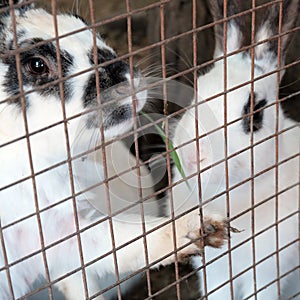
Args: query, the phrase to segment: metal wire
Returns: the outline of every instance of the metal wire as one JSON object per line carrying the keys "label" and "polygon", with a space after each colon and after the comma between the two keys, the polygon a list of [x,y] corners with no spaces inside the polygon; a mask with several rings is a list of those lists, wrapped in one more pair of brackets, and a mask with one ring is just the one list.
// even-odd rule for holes
{"label": "metal wire", "polygon": [[[117,287],[117,298],[121,300],[123,297],[120,285],[138,274],[146,273],[147,294],[144,299],[155,299],[172,288],[176,288],[176,300],[184,299],[181,284],[200,270],[195,270],[183,276],[180,274],[178,252],[186,246],[177,247],[175,221],[195,209],[199,210],[201,222],[203,224],[202,206],[225,195],[227,216],[231,222],[250,212],[252,237],[242,243],[251,241],[252,249],[252,266],[233,276],[231,253],[243,244],[232,246],[229,238],[227,249],[219,256],[208,262],[204,256],[201,268],[204,278],[203,296],[207,297],[215,291],[207,289],[205,268],[228,253],[229,279],[214,290],[229,284],[232,299],[234,299],[233,281],[248,271],[252,270],[254,280],[253,295],[248,296],[257,299],[259,292],[273,283],[277,284],[278,300],[281,296],[281,279],[289,274],[280,274],[280,253],[289,246],[299,243],[299,238],[280,248],[278,225],[299,212],[299,210],[284,218],[279,217],[278,201],[281,194],[298,186],[300,192],[300,173],[298,183],[279,190],[279,167],[292,159],[300,159],[299,153],[284,160],[279,160],[279,136],[295,127],[279,130],[279,105],[290,96],[279,99],[280,73],[300,63],[299,59],[291,63],[282,65],[281,58],[281,40],[286,34],[299,33],[300,26],[282,33],[283,11],[283,2],[279,0],[272,1],[259,5],[256,0],[251,0],[251,8],[228,17],[227,1],[224,1],[223,19],[197,27],[197,6],[202,4],[192,0],[192,29],[169,37],[166,28],[168,24],[166,12],[174,1],[155,1],[136,9],[130,0],[124,0],[127,11],[101,21],[96,20],[95,0],[88,0],[90,24],[81,29],[62,35],[58,35],[57,10],[57,0],[51,0],[51,13],[53,14],[55,37],[21,49],[18,45],[17,29],[15,10],[24,4],[13,4],[14,0],[9,0],[9,8],[13,26],[14,50],[0,55],[1,60],[14,55],[16,62],[20,93],[5,99],[0,99],[0,105],[20,98],[24,122],[25,134],[0,145],[3,148],[25,139],[29,158],[31,174],[16,181],[0,187],[0,192],[31,179],[35,206],[35,211],[9,224],[0,225],[1,250],[4,255],[4,265],[0,267],[0,272],[6,272],[10,299],[15,299],[10,270],[19,263],[35,256],[41,256],[44,264],[46,283],[18,299],[24,299],[47,288],[50,299],[54,299],[52,286],[76,273],[81,273],[85,299],[92,299]],[[161,58],[160,63],[162,67],[162,79],[158,84],[163,85],[163,112],[161,118],[150,124],[139,126],[137,122],[136,99],[132,95],[132,102],[134,123],[133,130],[105,142],[104,129],[100,128],[101,145],[78,155],[72,156],[67,123],[88,113],[93,110],[66,117],[64,82],[70,79],[92,71],[96,73],[96,87],[98,103],[101,111],[107,104],[101,102],[101,97],[99,68],[125,59],[129,60],[130,78],[134,79],[134,57],[159,48]],[[198,95],[197,79],[198,71],[220,60],[224,61],[224,91],[204,100],[206,103],[222,95],[224,110],[224,124],[202,135],[198,131],[198,117],[198,108],[201,103],[196,96],[191,104],[174,112],[169,111],[166,82],[187,74],[193,74],[194,95]],[[227,22],[236,18],[251,17],[251,43],[228,54],[226,43],[222,44],[224,55],[199,64],[197,54],[197,35],[219,24],[223,24],[225,42],[227,38],[228,29]],[[173,148],[177,150],[189,144],[196,143],[197,171],[176,182],[172,181],[172,167],[171,150],[168,142],[172,135],[170,131],[170,119],[178,116],[188,109],[195,109],[195,138]],[[221,164],[225,164],[225,190],[217,194],[180,215],[174,213],[173,188],[192,178],[197,178],[199,195],[202,200],[201,175],[206,171]],[[58,79],[30,90],[24,90],[20,57],[21,53],[50,42],[56,42],[56,57],[58,65]],[[250,128],[253,128],[254,114],[276,105],[276,130],[273,134],[255,143],[251,129],[250,145],[233,154],[228,154],[228,127],[246,117],[250,117]],[[63,116],[62,120],[35,131],[30,131],[28,127],[25,99],[27,95],[58,84]],[[59,46],[61,39],[86,30],[93,31],[94,57],[95,66],[71,75],[63,76]],[[35,171],[32,157],[31,138],[40,133],[63,124],[65,136],[66,159],[42,170]],[[8,261],[3,231],[35,217],[38,225],[40,244],[40,250],[13,261]],[[128,45],[126,53],[107,62],[98,62],[96,35],[99,27],[126,19]],[[68,165],[71,194],[51,205],[40,208],[35,178],[63,165]],[[72,201],[75,225],[75,232],[46,246],[40,214],[68,201]],[[75,191],[72,163],[81,156],[100,149],[103,157],[104,180],[86,189]],[[84,228],[79,226],[76,198],[97,186],[105,186],[105,193],[108,215]],[[76,238],[80,261],[79,267],[53,280],[51,279],[47,257],[48,250],[71,238]],[[87,263],[84,260],[81,238],[82,233],[105,221],[109,223],[112,250]],[[132,135],[134,136],[135,166],[109,177],[105,147]],[[117,177],[135,171],[138,178],[138,200],[126,207],[112,212],[109,183]],[[134,36],[133,18],[138,14],[156,10],[160,18],[160,40],[133,50]],[[113,222],[113,218],[136,206],[139,206],[142,223],[142,234],[121,245],[116,244]],[[148,128],[161,122],[165,123],[166,145],[165,151],[145,161],[140,161],[140,149],[137,141],[138,135]],[[192,66],[168,76],[166,52],[168,45],[187,36],[191,36],[193,51]],[[109,256],[113,256],[114,270],[116,281],[92,296],[88,289],[88,278],[86,268]],[[167,186],[146,196],[143,192],[141,178],[141,168],[164,156],[167,163]],[[161,224],[150,230],[146,229],[144,202],[165,191],[169,197],[171,214],[169,221]],[[145,266],[121,278],[117,256],[117,252],[139,239],[143,239]],[[234,87],[228,88],[227,61],[231,56],[244,51],[250,51],[252,64],[250,80]],[[173,251],[159,260],[150,263],[147,241],[147,235],[171,223],[172,229]],[[217,131],[223,131],[225,137],[224,158],[205,168],[200,167],[201,139]],[[277,39],[278,65],[277,69],[257,77],[254,73],[255,47]],[[265,40],[256,42],[255,38],[257,13],[274,5],[279,5],[278,33]],[[228,93],[247,85],[251,85],[250,113],[227,122]],[[275,101],[258,110],[253,109],[255,94],[254,85],[257,81],[277,73],[277,95]],[[150,268],[172,254],[175,258],[174,263],[175,280],[158,290],[154,289]],[[229,160],[250,150],[251,160],[251,176],[230,187],[229,180]],[[254,148],[271,139],[275,139],[275,164],[255,174],[254,161]],[[235,216],[230,216],[230,192],[248,182],[251,186],[251,207]],[[271,170],[275,171],[274,181],[275,193],[256,205],[255,198],[255,179]],[[277,279],[265,286],[258,288],[256,284],[257,266],[273,255],[276,256]],[[275,222],[260,232],[255,231],[255,209],[275,198]],[[271,228],[275,228],[276,236],[276,250],[257,262],[256,251],[257,245],[255,239]],[[3,8],[0,13],[8,10]]]}
{"label": "metal wire", "polygon": [[[254,286],[254,296],[256,300],[257,298],[256,292],[257,290],[256,277],[257,279],[256,270],[256,255],[255,251],[256,247],[254,235],[255,235],[255,211],[256,210],[252,209],[251,214],[252,238],[253,236],[252,243],[252,253]],[[254,139],[254,133],[251,129],[250,136],[251,142],[251,147],[250,151],[251,155],[251,178],[252,176],[251,183],[251,207],[254,207],[255,203],[255,195],[254,172],[254,151],[253,147]],[[251,115],[250,116],[250,128],[253,129],[254,116],[253,111],[254,113],[254,100],[255,96],[254,91],[254,82],[251,82],[250,106]],[[256,14],[254,10],[251,15],[251,44],[255,43],[255,33],[256,29],[255,26]],[[255,62],[255,52],[253,47],[250,52],[251,54],[251,81],[255,78],[254,70]],[[252,0],[252,8],[254,9],[256,5],[256,1]]]}
{"label": "metal wire", "polygon": [[[42,226],[40,213],[39,208],[39,203],[38,199],[36,182],[35,177],[35,173],[33,164],[33,160],[31,144],[30,140],[28,135],[29,131],[27,119],[25,99],[23,89],[23,80],[21,68],[21,64],[20,55],[16,53],[16,62],[17,74],[20,92],[21,105],[24,122],[26,141],[30,168],[33,192],[34,197],[35,209],[35,216],[37,220],[39,235],[41,250],[42,257],[45,270],[46,279],[49,284],[50,280],[51,282],[49,269],[45,249],[44,251],[45,246]],[[14,24],[13,29],[13,39],[14,47],[18,50],[18,40],[16,28],[16,17],[14,7],[14,2],[11,0],[9,0],[9,4],[11,9],[10,14],[13,24]],[[48,292],[50,300],[52,300],[53,296],[51,288],[48,288]],[[13,290],[9,291],[12,295],[14,294]],[[10,290],[12,287],[10,283]]]}

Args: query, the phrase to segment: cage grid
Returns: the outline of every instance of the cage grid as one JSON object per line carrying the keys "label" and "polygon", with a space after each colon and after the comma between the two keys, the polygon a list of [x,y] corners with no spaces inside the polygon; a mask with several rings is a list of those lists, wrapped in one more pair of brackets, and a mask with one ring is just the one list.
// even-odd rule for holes
{"label": "cage grid", "polygon": [[[199,211],[200,224],[204,224],[202,206],[215,200],[225,194],[227,215],[231,223],[246,213],[251,212],[251,237],[232,247],[230,237],[222,252],[212,260],[207,261],[203,251],[202,256],[204,279],[203,294],[195,299],[208,296],[215,291],[207,289],[206,268],[227,254],[229,255],[229,280],[216,288],[230,284],[231,299],[235,299],[233,281],[250,270],[254,273],[254,293],[248,297],[257,299],[260,291],[268,286],[258,289],[256,285],[257,266],[272,256],[276,257],[277,278],[273,281],[277,284],[279,300],[281,280],[288,274],[281,275],[279,268],[280,252],[292,245],[299,244],[299,238],[280,248],[278,225],[295,215],[299,217],[299,208],[285,218],[279,217],[278,196],[296,187],[300,192],[300,173],[298,177],[298,182],[279,190],[279,167],[292,159],[300,160],[298,153],[283,160],[279,159],[279,136],[300,126],[296,123],[287,128],[280,129],[278,119],[280,103],[300,94],[295,92],[283,97],[279,96],[279,88],[281,79],[280,71],[299,65],[299,59],[282,65],[281,58],[281,40],[285,35],[294,33],[299,34],[300,24],[282,33],[283,7],[284,0],[265,1],[259,5],[256,0],[251,0],[251,7],[228,17],[228,1],[224,0],[223,7],[223,18],[201,26],[197,26],[197,7],[204,4],[195,0],[185,1],[191,3],[192,28],[188,31],[180,33],[170,37],[166,36],[166,27],[170,26],[166,14],[169,4],[176,2],[171,0],[159,1],[152,1],[137,8],[128,0],[124,1],[125,11],[113,17],[100,21],[96,21],[97,9],[93,0],[86,1],[90,18],[90,25],[63,35],[59,35],[57,16],[59,1],[51,0],[50,8],[53,18],[55,38],[50,38],[21,49],[18,45],[17,27],[15,10],[31,3],[40,4],[39,1],[27,1],[17,4],[9,0],[7,8],[1,8],[1,13],[8,10],[12,21],[14,50],[1,54],[1,60],[15,56],[19,93],[6,99],[0,99],[0,105],[21,99],[21,109],[24,121],[25,134],[0,144],[2,149],[25,139],[26,143],[31,174],[8,184],[0,186],[0,210],[2,192],[28,180],[32,180],[33,198],[35,211],[6,225],[0,224],[0,235],[3,263],[0,267],[0,274],[5,271],[9,289],[8,299],[15,299],[11,270],[16,265],[36,255],[42,255],[46,282],[16,299],[27,299],[46,289],[50,299],[56,299],[53,290],[53,285],[78,272],[82,274],[85,299],[94,299],[115,288],[114,298],[119,299],[131,299],[136,291],[127,291],[129,298],[122,293],[121,284],[145,272],[147,293],[143,299],[157,299],[173,287],[175,288],[174,299],[190,299],[183,295],[181,284],[200,271],[196,268],[184,275],[180,274],[179,251],[188,245],[177,247],[175,221],[195,210]],[[129,60],[130,80],[134,80],[134,60],[136,55],[142,55],[157,48],[160,52],[161,78],[157,84],[163,87],[162,99],[163,105],[160,118],[152,122],[140,125],[138,121],[136,106],[136,96],[132,94],[133,121],[133,129],[114,138],[106,140],[103,126],[99,128],[102,144],[77,155],[72,155],[68,126],[69,122],[95,110],[93,108],[68,117],[66,112],[64,83],[68,80],[92,71],[96,74],[96,91],[99,108],[96,112],[101,115],[101,109],[107,105],[102,102],[102,93],[100,83],[99,69],[122,60]],[[219,61],[224,61],[224,91],[201,101],[194,97],[189,104],[175,111],[170,111],[169,106],[166,82],[191,73],[194,95],[198,95],[200,89],[197,85],[198,71]],[[243,45],[240,49],[227,53],[227,43],[223,44],[224,55],[199,63],[197,54],[199,48],[197,35],[218,25],[223,24],[223,39],[227,40],[228,22],[233,19],[248,17],[251,18],[251,33],[249,45]],[[22,68],[20,55],[24,52],[48,43],[55,43],[58,75],[58,79],[25,91],[23,85]],[[228,154],[227,131],[229,126],[249,116],[252,129],[255,113],[275,106],[277,118],[275,133],[255,143],[253,130],[251,130],[251,144],[232,154]],[[30,131],[27,121],[26,104],[26,96],[55,85],[59,85],[59,95],[61,100],[62,120],[35,131]],[[59,47],[61,39],[88,30],[93,31],[93,58],[96,65],[77,73],[64,76]],[[39,171],[35,170],[31,147],[31,138],[61,125],[64,129],[67,158]],[[40,244],[40,249],[12,262],[9,261],[3,232],[34,217],[37,219]],[[98,62],[96,34],[101,26],[126,19],[127,49],[124,54],[105,62]],[[67,164],[71,193],[67,197],[40,209],[39,199],[36,183],[36,177],[56,169]],[[76,231],[66,236],[46,245],[44,239],[41,215],[42,214],[71,200]],[[46,251],[72,238],[76,238],[80,261],[80,266],[56,279],[51,279]],[[76,191],[74,180],[72,161],[99,150],[101,152],[105,179],[88,188]],[[82,228],[78,219],[78,204],[75,198],[100,185],[104,186],[106,203],[109,212],[99,220]],[[108,220],[112,249],[89,262],[85,262],[81,238],[82,234],[92,228]],[[133,43],[134,30],[132,24],[134,15],[154,10],[159,16],[160,40],[134,50]],[[111,207],[110,182],[129,172],[134,172],[138,179],[137,189],[138,200],[114,212]],[[112,176],[108,172],[106,148],[114,143],[133,136],[133,141],[135,165]],[[116,242],[113,218],[137,206],[141,217],[142,234],[121,245]],[[192,38],[191,46],[193,51],[192,63],[183,70],[176,71],[169,75],[166,56],[169,43],[175,42],[188,35]],[[94,294],[89,294],[87,268],[112,255],[116,280]],[[138,137],[146,129],[163,123],[166,140],[164,151],[143,161],[139,158],[141,150],[138,143]],[[200,116],[197,109],[201,103],[205,103],[223,96],[224,110],[224,124],[203,134],[198,133]],[[227,88],[227,58],[244,51],[249,51],[251,56],[251,79],[231,88]],[[172,153],[196,141],[196,151],[197,171],[175,182],[172,177]],[[170,120],[179,117],[190,108],[195,110],[195,139],[171,148],[168,141],[172,139]],[[120,276],[117,252],[142,238],[146,265],[125,276]],[[221,130],[225,134],[225,157],[204,168],[200,168],[201,139]],[[166,160],[167,185],[149,195],[144,195],[141,177],[141,168],[146,168],[161,157]],[[173,200],[173,188],[193,178],[197,178],[199,205],[194,206],[180,214],[175,214]],[[172,232],[173,250],[156,261],[149,259],[147,236],[163,227],[171,223]],[[149,230],[146,226],[147,215],[143,203],[163,193],[166,193],[171,209],[170,219]],[[273,71],[267,72],[260,76],[255,76],[254,70],[255,60],[255,47],[271,41],[277,41],[278,67]],[[279,4],[278,33],[267,39],[255,42],[257,12]],[[250,84],[251,88],[250,99],[250,112],[227,123],[227,94]],[[202,173],[223,163],[225,164],[225,190],[202,202]],[[257,81],[273,74],[277,75],[277,100],[255,111],[254,86]],[[251,176],[233,185],[229,185],[229,170],[228,161],[246,151],[251,152]],[[175,279],[158,290],[153,289],[153,282],[150,268],[173,254]],[[271,139],[275,139],[275,164],[257,173],[254,166],[254,148]],[[230,192],[248,182],[251,184],[251,207],[234,216],[230,216]],[[249,240],[252,246],[252,266],[233,276],[231,253]],[[255,201],[255,179],[271,170],[275,170],[275,193],[258,204]],[[276,197],[276,220],[266,228],[258,232],[255,228],[255,209]],[[262,260],[256,261],[256,246],[255,237],[274,227],[276,235],[276,249]],[[296,299],[300,296],[299,292],[290,299]]]}

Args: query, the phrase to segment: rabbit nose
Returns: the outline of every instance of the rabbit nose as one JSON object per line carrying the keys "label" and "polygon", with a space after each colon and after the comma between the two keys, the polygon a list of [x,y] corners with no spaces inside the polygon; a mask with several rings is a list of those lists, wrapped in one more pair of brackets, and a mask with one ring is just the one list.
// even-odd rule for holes
{"label": "rabbit nose", "polygon": [[198,160],[197,161],[197,157],[193,155],[192,156],[188,156],[187,158],[186,167],[190,172],[196,172],[198,168],[197,167],[198,163],[199,165],[200,166],[205,160],[205,158],[202,158],[201,160],[200,156]]}
{"label": "rabbit nose", "polygon": [[197,146],[196,142],[194,142],[183,147],[182,151],[181,149],[182,155],[182,160],[185,170],[186,168],[187,173],[193,173],[197,171],[198,169],[198,165],[203,167],[203,165],[208,158],[207,151],[207,150],[204,143],[201,143],[201,141],[199,141],[199,150],[197,150]]}

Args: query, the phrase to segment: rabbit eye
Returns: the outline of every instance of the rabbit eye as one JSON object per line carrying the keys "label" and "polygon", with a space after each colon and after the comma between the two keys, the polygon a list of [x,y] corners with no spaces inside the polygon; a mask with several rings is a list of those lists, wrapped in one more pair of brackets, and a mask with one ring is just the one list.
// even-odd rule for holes
{"label": "rabbit eye", "polygon": [[35,75],[43,75],[48,73],[49,71],[49,69],[45,61],[41,58],[37,57],[33,57],[28,61],[26,66],[28,71],[32,74]]}

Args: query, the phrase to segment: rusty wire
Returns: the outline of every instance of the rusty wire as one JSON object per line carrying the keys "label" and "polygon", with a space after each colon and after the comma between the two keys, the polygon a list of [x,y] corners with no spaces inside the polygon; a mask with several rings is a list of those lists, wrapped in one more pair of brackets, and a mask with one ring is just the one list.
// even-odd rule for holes
{"label": "rusty wire", "polygon": [[[176,230],[174,221],[183,215],[175,216],[171,188],[197,175],[199,187],[199,196],[201,200],[201,173],[208,169],[199,169],[199,161],[197,172],[177,182],[172,182],[170,150],[167,142],[166,151],[155,157],[143,162],[139,159],[139,150],[137,142],[137,134],[150,126],[164,121],[167,140],[169,139],[169,131],[168,120],[173,117],[182,113],[186,108],[172,113],[168,112],[167,94],[164,85],[164,117],[152,124],[148,124],[138,127],[135,120],[133,132],[135,139],[136,165],[122,173],[135,170],[140,178],[140,167],[144,166],[161,156],[166,157],[167,164],[168,186],[149,196],[144,196],[142,192],[141,180],[139,179],[139,197],[138,201],[119,211],[113,213],[110,208],[109,182],[116,178],[108,176],[106,161],[105,147],[117,140],[128,136],[133,133],[126,133],[119,137],[109,141],[104,141],[104,133],[102,127],[101,134],[103,142],[101,146],[103,157],[105,179],[98,185],[105,185],[106,201],[109,213],[99,221],[84,228],[79,227],[75,198],[86,190],[75,193],[73,174],[71,162],[78,157],[71,155],[67,126],[69,120],[83,116],[81,114],[67,118],[64,106],[64,95],[63,82],[71,78],[93,70],[97,73],[99,67],[124,59],[129,59],[131,78],[133,78],[133,56],[159,47],[161,54],[162,78],[170,80],[189,73],[193,73],[195,94],[197,94],[197,71],[202,68],[219,60],[225,60],[230,56],[246,50],[250,50],[252,59],[251,80],[227,90],[227,79],[224,75],[224,92],[204,100],[209,101],[223,95],[224,107],[226,107],[228,93],[245,85],[251,84],[251,109],[249,115],[252,124],[254,113],[254,82],[277,72],[277,87],[279,91],[280,79],[280,70],[285,70],[299,63],[300,60],[281,66],[280,55],[281,47],[281,37],[292,32],[299,32],[300,26],[286,32],[282,32],[282,1],[272,1],[258,6],[254,0],[250,9],[227,18],[226,0],[224,3],[224,19],[200,27],[196,26],[196,0],[193,0],[193,29],[170,37],[166,37],[165,30],[165,8],[172,0],[161,1],[136,9],[131,8],[130,0],[126,0],[126,12],[99,22],[95,18],[94,0],[89,0],[91,23],[81,30],[92,30],[94,34],[94,45],[96,45],[96,32],[99,27],[122,19],[127,19],[128,53],[108,62],[98,64],[96,46],[94,52],[95,66],[80,73],[69,76],[63,78],[58,45],[57,52],[59,79],[30,91],[23,91],[20,61],[19,56],[21,52],[48,42],[54,41],[59,45],[60,39],[69,35],[58,36],[56,13],[56,0],[51,0],[52,13],[54,18],[56,37],[36,44],[20,50],[17,45],[16,26],[14,32],[14,40],[16,49],[12,51],[8,55],[15,55],[17,64],[18,76],[20,87],[20,94],[7,99],[0,99],[0,104],[20,97],[22,101],[22,107],[25,123],[25,135],[0,146],[4,147],[26,138],[30,161],[31,175],[5,186],[0,186],[0,192],[31,178],[33,187],[36,212],[5,226],[0,226],[0,233],[1,247],[4,254],[5,264],[1,271],[6,270],[10,288],[10,298],[15,299],[9,274],[10,268],[18,263],[35,255],[42,255],[44,264],[47,283],[19,299],[25,298],[47,288],[50,299],[53,299],[52,288],[53,284],[77,272],[82,272],[86,299],[93,299],[96,295],[89,295],[85,270],[90,265],[112,254],[114,258],[115,274],[117,278],[116,283],[100,291],[97,295],[101,295],[112,288],[117,286],[118,300],[122,299],[120,284],[142,272],[146,272],[148,294],[145,299],[154,299],[172,287],[176,286],[176,295],[178,300],[182,299],[180,284],[198,271],[196,270],[184,276],[179,275],[177,248],[176,243]],[[275,170],[275,193],[272,197],[276,197],[276,220],[269,228],[274,226],[276,230],[276,248],[272,254],[276,255],[277,272],[278,298],[280,298],[279,252],[285,249],[279,247],[278,224],[286,220],[278,218],[278,196],[287,190],[292,189],[295,185],[288,187],[284,190],[279,191],[278,174],[278,167],[292,158],[299,158],[299,154],[279,162],[278,149],[278,136],[290,129],[285,129],[280,131],[277,118],[275,134],[255,143],[251,132],[251,145],[232,155],[228,155],[226,142],[224,160],[216,162],[211,167],[225,162],[226,188],[223,192],[207,200],[212,201],[224,193],[226,197],[226,205],[229,218],[230,205],[229,192],[246,182],[251,182],[252,244],[253,265],[254,279],[256,275],[256,266],[263,261],[256,261],[255,254],[255,237],[263,233],[254,231],[254,210],[257,206],[269,201],[271,197],[255,205],[254,196],[254,179],[272,169]],[[150,269],[156,262],[149,263],[146,238],[148,234],[162,227],[165,223],[147,231],[145,225],[143,202],[160,193],[165,191],[170,195],[171,217],[174,251],[167,255],[175,254],[175,281],[156,292],[152,289]],[[224,43],[224,56],[201,64],[197,64],[197,34],[220,23],[224,23],[224,37],[226,41],[227,29],[226,22],[233,18],[245,16],[251,14],[252,21],[251,44],[231,53],[227,53],[226,43]],[[62,100],[63,120],[34,132],[29,132],[25,109],[25,95],[55,84],[59,84],[60,96]],[[46,169],[35,172],[31,155],[30,137],[60,124],[64,124],[68,159]],[[3,236],[3,230],[32,217],[37,217],[41,244],[41,250],[11,263],[7,261]],[[70,196],[42,209],[39,208],[35,177],[63,165],[68,163],[70,176],[71,194]],[[66,201],[72,201],[76,226],[76,232],[53,243],[45,246],[40,217],[41,213]],[[77,238],[81,266],[69,273],[51,282],[46,254],[46,250],[72,237]],[[160,20],[160,41],[154,43],[133,51],[131,17],[139,13],[155,9],[159,8]],[[109,219],[112,246],[112,250],[107,253],[88,263],[84,262],[80,234],[86,230]],[[193,36],[193,66],[168,77],[166,70],[166,48],[169,43],[188,35]],[[122,245],[117,247],[111,218],[139,204],[143,226],[141,235]],[[124,278],[120,278],[116,252],[140,238],[144,241],[146,267],[136,271]],[[254,39],[256,12],[275,4],[280,5],[279,28],[278,34],[267,40],[255,43]],[[254,47],[273,39],[278,40],[278,70],[254,78]],[[237,155],[247,150],[251,151],[251,176],[233,186],[229,186],[228,175],[228,160]],[[274,138],[276,142],[276,163],[267,169],[255,174],[254,169],[253,148],[261,143]],[[207,133],[208,135],[218,130],[223,130],[226,138],[228,126],[242,119],[242,117],[227,123],[227,113],[225,108],[224,114],[225,124]],[[188,143],[196,142],[199,155],[199,141],[202,137],[197,131],[198,123],[195,119],[196,138]],[[234,277],[231,272],[229,283],[233,300],[233,280],[249,270],[245,270]],[[284,101],[289,97],[279,99],[278,92],[276,101],[268,106],[275,105],[278,116],[280,103]],[[15,4],[10,0],[11,17],[15,27],[14,7],[19,7],[23,4]],[[97,97],[101,109],[101,92],[99,86],[99,76],[96,75]],[[230,270],[232,263],[230,257],[231,252],[236,248],[231,247],[229,239],[228,248],[220,257],[228,253]],[[195,101],[187,107],[195,109],[196,115],[199,102]],[[202,269],[214,261],[206,262],[204,257]],[[260,292],[255,285],[254,298]],[[136,112],[133,98],[134,116],[136,121]],[[226,66],[224,62],[224,74],[227,74]],[[290,241],[288,246],[300,240]],[[175,146],[175,150],[185,145]],[[80,31],[73,31],[69,34],[75,34]],[[204,203],[197,207],[202,212],[201,207]],[[204,286],[205,295],[208,291]],[[240,216],[236,215],[232,220]],[[249,212],[245,210],[242,214]]]}

